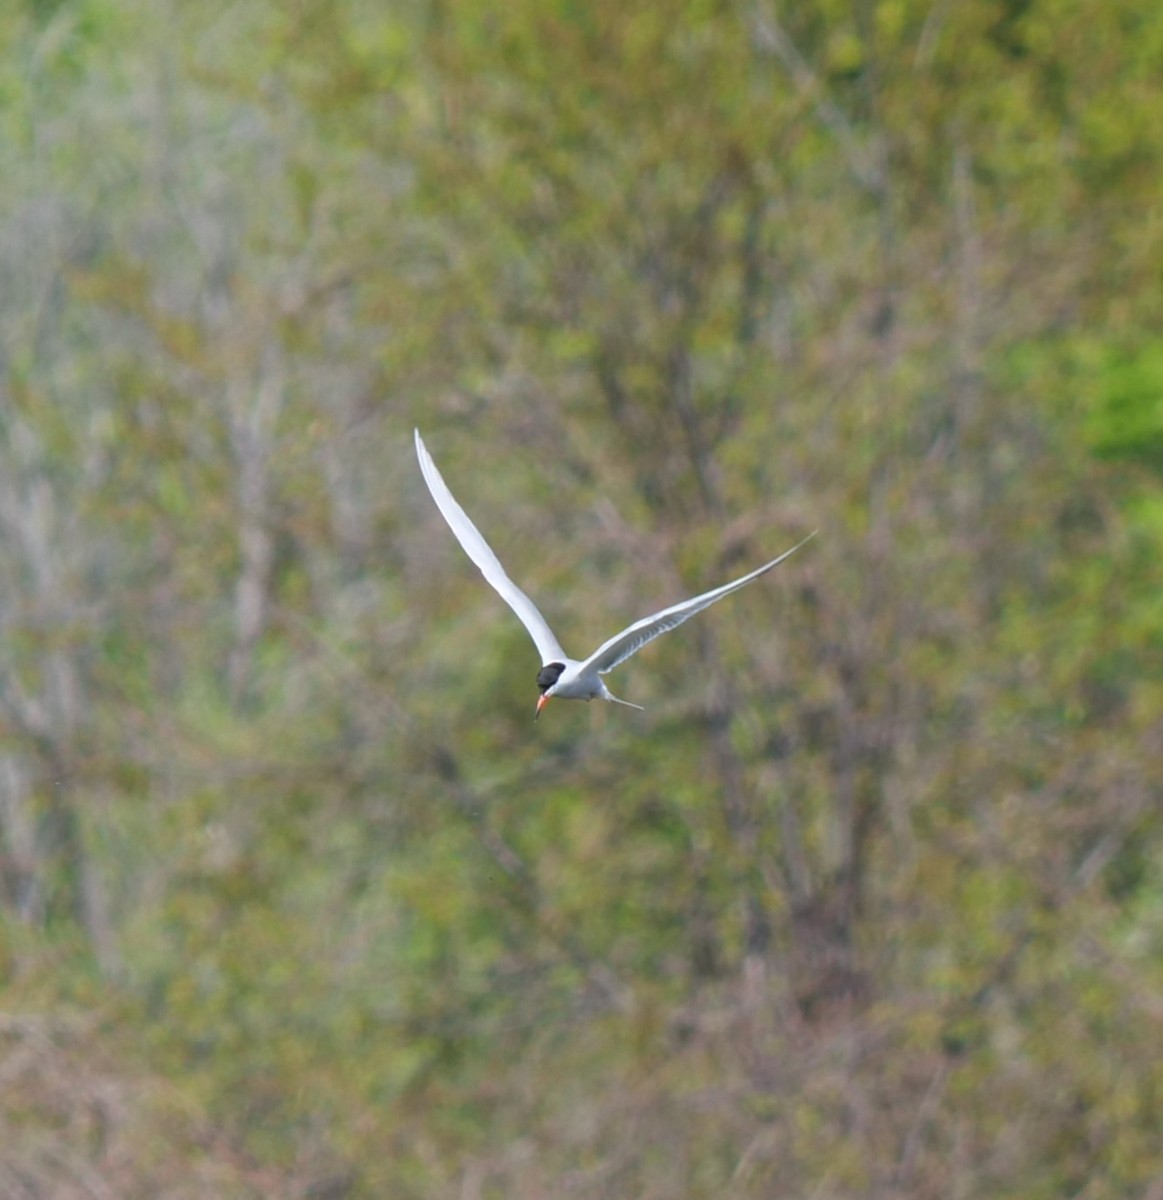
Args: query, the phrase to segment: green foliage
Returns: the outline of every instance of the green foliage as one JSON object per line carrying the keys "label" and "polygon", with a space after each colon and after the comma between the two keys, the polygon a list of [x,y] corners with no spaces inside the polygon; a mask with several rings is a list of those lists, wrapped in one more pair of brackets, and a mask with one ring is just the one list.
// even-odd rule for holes
{"label": "green foliage", "polygon": [[[39,1195],[358,1196],[1117,1196],[1145,1194],[1162,1175],[1157,1005],[1163,901],[1158,730],[1163,709],[1163,346],[1157,334],[1163,17],[1143,0],[773,5],[510,3],[128,5],[69,0],[10,6],[0,23],[0,549],[0,1058],[0,1190]],[[533,647],[434,513],[410,455],[411,426],[421,425],[457,495],[574,652],[652,608],[733,575],[818,526],[821,536],[780,571],[621,667],[614,687],[647,712],[555,703],[534,726]]]}

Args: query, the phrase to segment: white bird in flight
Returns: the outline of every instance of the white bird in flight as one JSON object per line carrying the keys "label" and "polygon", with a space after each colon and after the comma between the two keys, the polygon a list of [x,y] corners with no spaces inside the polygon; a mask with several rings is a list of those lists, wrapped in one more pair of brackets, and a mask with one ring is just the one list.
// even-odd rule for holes
{"label": "white bird in flight", "polygon": [[601,678],[653,640],[683,623],[692,616],[765,574],[805,544],[816,531],[792,548],[753,571],[733,581],[638,620],[600,645],[587,659],[577,660],[567,656],[541,613],[527,595],[510,579],[497,557],[448,488],[416,428],[415,433],[416,452],[425,481],[439,509],[469,558],[515,613],[533,639],[543,663],[536,680],[541,694],[536,705],[535,720],[551,698],[591,700],[597,698],[642,710],[642,706],[614,697]]}

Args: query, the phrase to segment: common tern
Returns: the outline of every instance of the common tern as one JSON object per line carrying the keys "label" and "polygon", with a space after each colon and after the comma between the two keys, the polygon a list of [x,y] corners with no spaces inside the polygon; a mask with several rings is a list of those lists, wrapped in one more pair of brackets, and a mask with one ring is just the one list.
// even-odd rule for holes
{"label": "common tern", "polygon": [[597,698],[642,710],[642,706],[620,699],[611,693],[601,678],[651,641],[678,626],[697,613],[770,571],[813,537],[816,531],[781,555],[740,578],[640,619],[609,639],[583,661],[567,656],[545,619],[531,600],[510,578],[489,545],[448,488],[416,428],[415,445],[420,467],[432,497],[466,554],[521,621],[533,639],[543,665],[536,678],[540,694],[536,707],[535,720],[551,698],[591,700]]}

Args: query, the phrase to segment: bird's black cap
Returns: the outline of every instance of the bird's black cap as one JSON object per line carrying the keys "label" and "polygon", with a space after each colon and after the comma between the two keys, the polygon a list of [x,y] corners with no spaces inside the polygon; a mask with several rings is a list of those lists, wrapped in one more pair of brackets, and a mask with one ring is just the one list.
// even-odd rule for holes
{"label": "bird's black cap", "polygon": [[555,685],[565,668],[565,663],[549,663],[542,667],[537,676],[537,686],[542,694]]}

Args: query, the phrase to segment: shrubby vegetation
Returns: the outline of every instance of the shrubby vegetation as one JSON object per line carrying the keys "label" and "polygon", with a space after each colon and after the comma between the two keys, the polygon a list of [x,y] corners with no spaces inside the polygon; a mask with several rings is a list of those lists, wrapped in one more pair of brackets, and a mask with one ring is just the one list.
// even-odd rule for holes
{"label": "shrubby vegetation", "polygon": [[[742,3],[214,3],[23,0],[0,14],[0,562],[0,1192],[11,1197],[1113,1197],[1155,1195],[1163,1182],[1163,819],[1163,353],[1160,342],[1163,9],[1142,0]],[[743,571],[818,526],[821,535],[788,565],[622,668],[620,690],[647,713],[560,704],[532,725],[536,659],[524,633],[460,554],[425,492],[409,444],[419,423],[454,489],[576,653],[636,615]]]}

